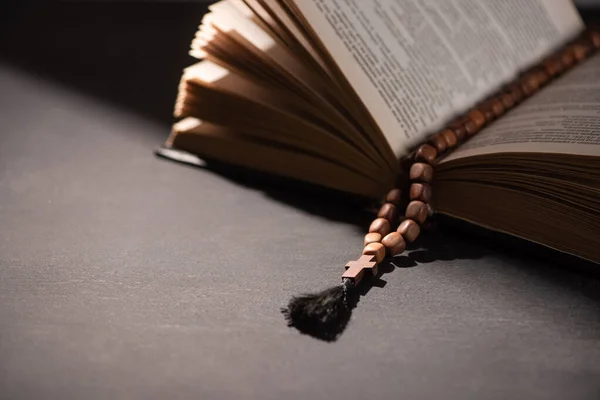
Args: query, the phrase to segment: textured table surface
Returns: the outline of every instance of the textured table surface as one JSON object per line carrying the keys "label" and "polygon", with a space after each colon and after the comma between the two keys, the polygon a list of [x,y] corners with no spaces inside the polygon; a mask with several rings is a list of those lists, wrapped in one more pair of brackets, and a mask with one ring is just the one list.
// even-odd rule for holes
{"label": "textured table surface", "polygon": [[[600,280],[592,275],[559,262],[547,263],[544,259],[467,235],[445,233],[427,238],[394,266],[363,296],[344,335],[335,343],[322,342],[287,328],[279,310],[293,294],[326,287],[338,280],[343,264],[359,252],[368,214],[306,193],[156,159],[152,153],[168,133],[168,110],[154,119],[157,104],[171,104],[174,91],[142,110],[136,109],[137,99],[162,94],[132,78],[135,93],[111,98],[102,91],[116,80],[125,86],[132,71],[107,76],[111,62],[88,73],[89,86],[53,74],[40,74],[11,56],[0,64],[0,398],[120,398],[393,399],[498,399],[502,398],[593,399],[600,397]],[[164,10],[157,5],[151,21],[159,28]],[[116,42],[104,47],[93,41],[106,60]],[[128,54],[119,60],[145,59],[146,53]],[[79,57],[61,61],[66,72]],[[169,76],[175,86],[179,67]]]}

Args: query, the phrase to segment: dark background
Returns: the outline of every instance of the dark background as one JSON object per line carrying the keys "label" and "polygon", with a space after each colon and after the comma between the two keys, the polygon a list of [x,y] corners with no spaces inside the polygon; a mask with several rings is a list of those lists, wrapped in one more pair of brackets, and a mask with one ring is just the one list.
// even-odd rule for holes
{"label": "dark background", "polygon": [[[600,282],[596,267],[519,241],[452,226],[426,236],[405,255],[385,266],[385,273],[361,299],[346,333],[336,343],[324,343],[287,328],[279,310],[292,295],[336,284],[344,263],[358,254],[370,214],[355,206],[345,204],[337,197],[221,169],[193,168],[154,158],[153,151],[167,137],[180,70],[191,62],[186,49],[207,6],[194,3],[85,3],[3,2],[0,49],[0,398],[307,398],[458,398],[596,399],[600,397]],[[585,18],[595,20],[595,13],[584,9]]]}

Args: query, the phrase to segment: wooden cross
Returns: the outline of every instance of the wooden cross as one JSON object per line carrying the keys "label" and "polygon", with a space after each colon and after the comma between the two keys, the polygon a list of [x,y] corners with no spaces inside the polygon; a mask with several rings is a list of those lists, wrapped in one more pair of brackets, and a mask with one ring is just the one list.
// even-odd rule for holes
{"label": "wooden cross", "polygon": [[342,276],[342,278],[348,278],[353,280],[356,286],[363,277],[365,270],[370,270],[373,276],[377,275],[378,270],[374,255],[362,255],[359,259],[355,261],[351,261],[346,264],[346,270]]}

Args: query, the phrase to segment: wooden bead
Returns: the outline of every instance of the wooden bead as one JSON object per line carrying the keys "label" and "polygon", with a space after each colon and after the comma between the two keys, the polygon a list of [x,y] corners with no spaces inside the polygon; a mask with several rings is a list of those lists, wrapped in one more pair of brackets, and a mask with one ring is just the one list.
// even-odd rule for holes
{"label": "wooden bead", "polygon": [[453,131],[449,129],[445,129],[439,134],[443,137],[447,144],[448,148],[450,148],[454,147],[458,143],[458,139],[456,135]]}
{"label": "wooden bead", "polygon": [[399,205],[401,201],[401,195],[402,193],[400,189],[396,188],[390,191],[386,196],[385,201],[389,203],[391,203],[395,205]]}
{"label": "wooden bead", "polygon": [[536,72],[536,76],[538,80],[540,87],[543,87],[550,79],[550,75],[545,71],[540,69]]}
{"label": "wooden bead", "polygon": [[439,154],[443,153],[446,149],[447,148],[447,144],[442,135],[436,134],[436,135],[432,137],[429,141],[435,148]]}
{"label": "wooden bead", "polygon": [[524,98],[523,93],[519,85],[517,84],[513,84],[509,89],[509,93],[513,98],[515,104],[520,102]]}
{"label": "wooden bead", "polygon": [[397,209],[395,205],[391,203],[385,203],[380,209],[377,216],[381,218],[385,218],[387,220],[392,224],[396,223],[396,221],[398,217],[398,213]]}
{"label": "wooden bead", "polygon": [[384,218],[376,218],[371,224],[369,228],[369,233],[379,233],[382,237],[388,234],[391,230],[391,226],[388,220]]}
{"label": "wooden bead", "polygon": [[432,166],[424,163],[414,163],[410,170],[410,178],[412,181],[431,182],[433,178],[433,170]]}
{"label": "wooden bead", "polygon": [[566,49],[568,50],[563,51],[560,57],[561,64],[563,65],[563,68],[567,68],[573,65],[575,61],[574,55],[570,49]]}
{"label": "wooden bead", "polygon": [[385,255],[385,248],[383,244],[381,243],[370,243],[365,246],[363,251],[363,255],[371,255],[375,256],[375,260],[378,264],[379,263],[384,259]]}
{"label": "wooden bead", "polygon": [[398,226],[397,232],[401,234],[406,241],[411,242],[417,239],[420,233],[420,228],[418,224],[414,221],[410,219],[406,219]]}
{"label": "wooden bead", "polygon": [[454,129],[457,127],[462,125],[464,121],[463,122],[463,118],[458,117],[453,120],[452,121],[448,126],[451,128],[449,129]]}
{"label": "wooden bead", "polygon": [[479,110],[475,109],[471,111],[468,114],[469,119],[476,124],[478,129],[482,127],[486,123],[486,119],[485,115]]}
{"label": "wooden bead", "polygon": [[429,203],[431,200],[431,195],[432,193],[430,184],[425,183],[413,183],[410,188],[410,200],[419,200],[425,203]]}
{"label": "wooden bead", "polygon": [[380,242],[381,242],[382,236],[382,235],[376,232],[369,232],[371,233],[367,233],[364,238],[364,246],[368,245],[369,243]]}
{"label": "wooden bead", "polygon": [[562,67],[561,63],[559,59],[553,57],[545,61],[544,60],[543,66],[547,74],[551,76],[555,76],[558,74],[562,71]]}
{"label": "wooden bead", "polygon": [[474,135],[479,131],[479,127],[478,126],[474,121],[470,120],[465,124],[465,129],[467,134],[469,137]]}
{"label": "wooden bead", "polygon": [[403,252],[406,247],[406,243],[404,239],[400,233],[396,232],[391,232],[383,238],[382,243],[385,247],[390,255],[393,256],[397,255]]}
{"label": "wooden bead", "polygon": [[491,109],[493,112],[495,117],[497,118],[504,114],[505,110],[505,108],[500,98],[496,98],[498,99],[494,99],[491,103]]}
{"label": "wooden bead", "polygon": [[533,93],[535,91],[524,82],[521,85],[522,92],[525,98],[531,96]]}
{"label": "wooden bead", "polygon": [[538,90],[540,86],[540,82],[538,73],[537,71],[533,71],[531,72],[525,76],[525,83],[535,90]]}
{"label": "wooden bead", "polygon": [[478,106],[478,111],[479,111],[484,115],[486,123],[488,123],[492,122],[495,118],[495,116],[493,112],[492,107],[491,101],[487,101]]}
{"label": "wooden bead", "polygon": [[425,144],[420,146],[417,150],[415,154],[415,161],[421,161],[425,162],[429,164],[433,164],[438,154],[436,149],[432,146],[428,144]]}
{"label": "wooden bead", "polygon": [[529,77],[528,78],[524,78],[521,82],[521,88],[523,93],[525,97],[528,97],[535,93],[538,87],[537,82],[538,81],[533,78]]}
{"label": "wooden bead", "polygon": [[513,97],[508,93],[504,93],[501,97],[501,101],[506,110],[507,110],[511,109],[514,105],[515,102],[514,101]]}
{"label": "wooden bead", "polygon": [[462,141],[467,135],[465,128],[463,123],[456,125],[451,128],[455,134],[458,140],[458,141]]}
{"label": "wooden bead", "polygon": [[573,54],[576,60],[580,61],[584,60],[588,56],[592,49],[590,45],[588,43],[582,42],[581,43],[577,43],[572,46]]}
{"label": "wooden bead", "polygon": [[411,219],[420,224],[424,223],[426,221],[428,214],[428,209],[427,205],[423,202],[418,200],[414,200],[409,203],[406,209],[405,215],[409,219]]}
{"label": "wooden bead", "polygon": [[526,75],[522,80],[521,86],[524,94],[527,96],[531,95],[539,89],[540,85],[540,83],[537,75],[536,72],[531,72]]}

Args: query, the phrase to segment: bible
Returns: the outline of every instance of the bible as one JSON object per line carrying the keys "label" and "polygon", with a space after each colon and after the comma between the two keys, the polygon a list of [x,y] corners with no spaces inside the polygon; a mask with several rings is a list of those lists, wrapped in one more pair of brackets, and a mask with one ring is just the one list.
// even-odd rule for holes
{"label": "bible", "polygon": [[218,161],[309,183],[365,198],[378,199],[408,181],[407,164],[434,152],[432,182],[402,190],[400,203],[414,198],[427,198],[428,210],[522,238],[600,263],[600,55],[593,54],[600,45],[600,34],[585,28],[573,4],[567,0],[442,1],[384,0],[224,0],[213,4],[203,19],[189,53],[199,61],[184,70],[176,102],[173,130],[158,155],[194,164],[200,159]]}

